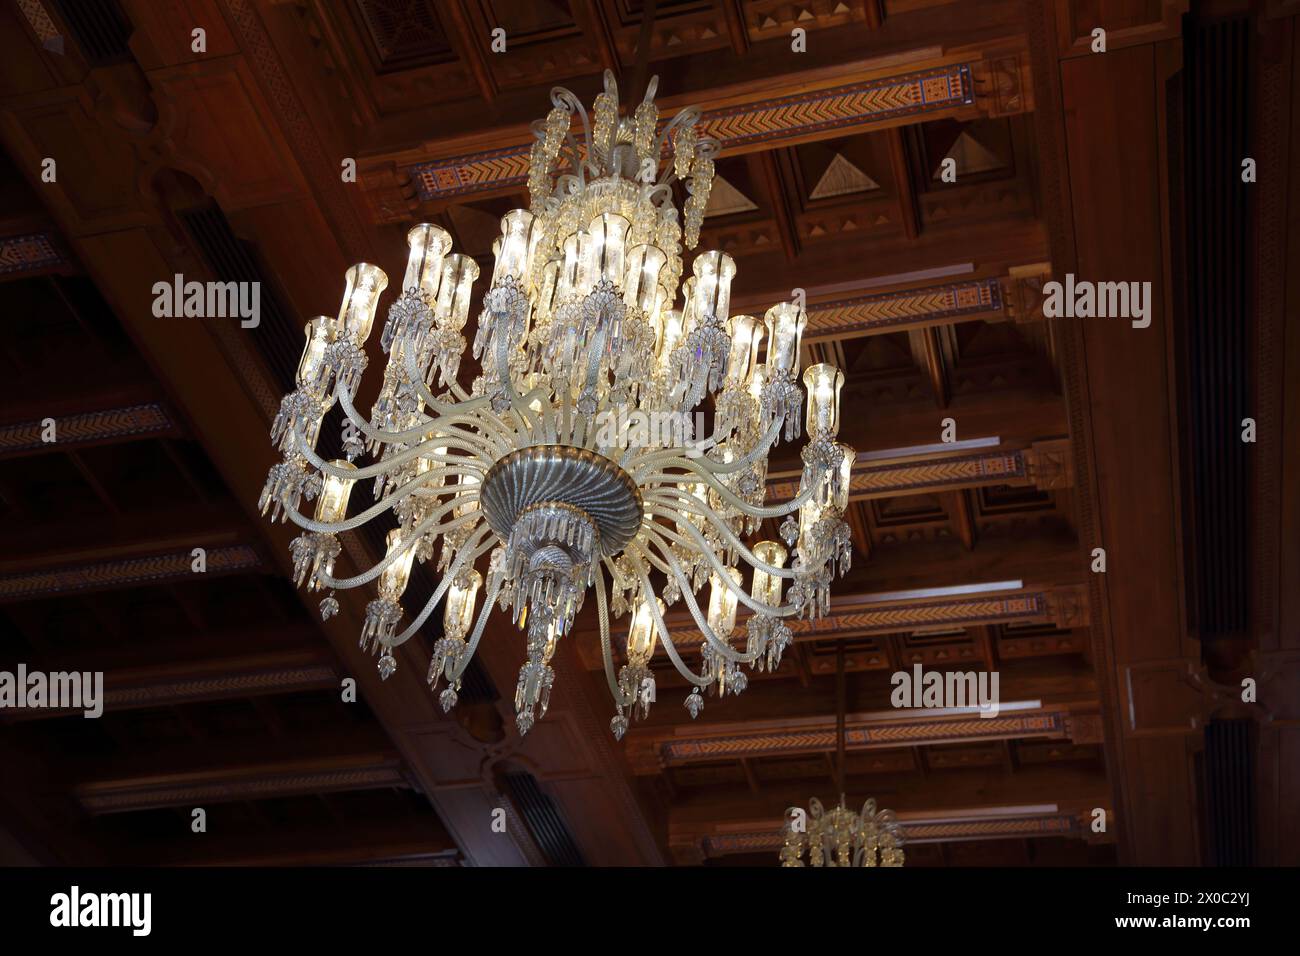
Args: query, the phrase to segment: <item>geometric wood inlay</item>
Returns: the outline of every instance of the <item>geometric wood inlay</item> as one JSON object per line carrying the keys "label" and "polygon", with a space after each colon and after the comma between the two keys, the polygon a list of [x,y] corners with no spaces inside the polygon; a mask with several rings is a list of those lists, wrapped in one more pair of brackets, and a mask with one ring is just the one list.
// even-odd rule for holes
{"label": "geometric wood inlay", "polygon": [[[915,73],[872,80],[750,104],[705,111],[697,127],[701,134],[719,139],[724,150],[757,143],[779,141],[835,129],[858,127],[907,115],[952,109],[974,103],[974,88],[969,64],[955,64]],[[423,201],[526,184],[531,143],[416,164],[408,169]]]}
{"label": "geometric wood inlay", "polygon": [[0,458],[37,450],[58,451],[61,446],[101,441],[131,436],[166,434],[175,431],[175,426],[159,403],[150,403],[126,407],[79,413],[55,418],[55,442],[46,443],[41,439],[44,427],[40,421],[0,425]]}
{"label": "geometric wood inlay", "polygon": [[[71,567],[11,574],[0,578],[0,603],[17,600],[21,601],[70,592],[119,588],[143,582],[185,578],[197,573],[192,570],[193,557],[190,550],[130,558],[107,560]],[[206,548],[206,574],[211,575],[261,568],[264,563],[257,550],[247,544]]]}

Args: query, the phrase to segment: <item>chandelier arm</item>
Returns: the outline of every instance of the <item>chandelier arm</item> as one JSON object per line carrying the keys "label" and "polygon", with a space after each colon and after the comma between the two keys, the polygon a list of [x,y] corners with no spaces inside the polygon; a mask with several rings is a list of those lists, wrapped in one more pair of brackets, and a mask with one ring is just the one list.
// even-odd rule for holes
{"label": "chandelier arm", "polygon": [[489,582],[485,602],[476,621],[475,626],[466,645],[465,651],[461,656],[460,662],[453,672],[451,679],[457,681],[461,680],[473,657],[492,611],[501,587],[501,579],[494,575]]}
{"label": "chandelier arm", "polygon": [[[373,465],[350,469],[344,469],[322,459],[304,439],[299,444],[298,452],[311,464],[325,474],[337,477],[357,480],[370,477],[377,477],[389,473],[393,467],[422,456],[425,441],[380,461]],[[480,474],[484,470],[477,460],[482,451],[487,450],[490,454],[491,449],[478,449],[458,441],[463,435],[438,437],[439,442],[445,441],[449,446],[462,447],[475,455],[475,459],[459,456],[458,463],[477,468],[476,474]],[[300,439],[304,438],[301,429],[295,429],[295,434]]]}
{"label": "chandelier arm", "polygon": [[393,647],[400,646],[425,623],[436,605],[442,598],[458,574],[467,558],[470,564],[493,546],[492,541],[472,552],[468,549],[477,543],[489,529],[486,524],[472,532],[469,539],[457,555],[447,573],[432,594],[421,612],[404,631],[393,638],[386,646]]}
{"label": "chandelier arm", "polygon": [[[737,596],[738,600],[755,612],[774,617],[793,617],[797,612],[793,604],[776,606],[768,605],[753,598],[732,580],[725,567],[713,552],[702,534],[689,523],[686,527],[698,541],[702,555],[713,567],[722,583]],[[664,526],[655,526],[654,532],[689,548],[691,544]]]}
{"label": "chandelier arm", "polygon": [[716,429],[714,435],[689,449],[680,446],[646,452],[642,459],[634,463],[632,474],[639,479],[641,470],[677,458],[687,458],[691,460],[702,460],[714,474],[726,474],[740,470],[769,453],[781,426],[781,420],[776,420],[769,428],[768,432],[759,440],[751,451],[730,463],[717,462],[706,457],[697,458],[687,452],[715,445],[718,441]]}
{"label": "chandelier arm", "polygon": [[[671,661],[680,674],[690,683],[699,688],[707,687],[713,683],[713,678],[697,675],[685,665],[671,640],[667,627],[654,600],[648,600],[647,604],[660,641]],[[637,571],[642,585],[644,595],[654,595],[653,589],[643,567],[638,567]],[[634,543],[629,549],[635,553],[644,556],[644,549]]]}
{"label": "chandelier arm", "polygon": [[329,575],[321,574],[320,579],[326,587],[337,589],[348,589],[369,583],[381,574],[390,565],[401,558],[407,549],[408,543],[417,539],[426,533],[442,533],[470,523],[479,516],[475,511],[454,519],[445,525],[429,528],[428,525],[462,502],[451,501],[435,512],[419,525],[411,531],[411,536],[403,541],[401,546],[390,549],[389,553],[369,570],[353,577],[337,579]]}
{"label": "chandelier arm", "polygon": [[604,670],[608,685],[618,707],[630,707],[636,702],[632,697],[625,698],[618,685],[615,674],[613,664],[604,574],[599,561],[594,564],[594,577]]}
{"label": "chandelier arm", "polygon": [[[706,615],[702,614],[693,593],[689,587],[680,591],[704,639],[720,656],[735,663],[752,664],[760,655],[756,652],[738,652],[720,638],[708,623]],[[687,580],[686,576],[669,547],[665,547],[663,541],[655,541],[661,548],[664,558],[668,561],[677,577],[682,580]],[[730,580],[730,575],[719,575]]]}
{"label": "chandelier arm", "polygon": [[[294,509],[285,508],[285,512],[293,523],[306,530],[318,533],[338,534],[354,530],[391,507],[391,503],[414,493],[415,488],[404,485],[364,512],[351,518],[332,523],[322,522],[307,518]],[[458,504],[464,504],[472,500],[476,501],[478,494],[476,486],[472,486],[468,489],[457,492],[457,499],[452,499]]]}
{"label": "chandelier arm", "polygon": [[645,497],[650,503],[647,509],[650,513],[673,519],[674,513],[668,508],[675,504],[684,505],[695,514],[699,514],[712,522],[715,528],[721,532],[728,543],[740,553],[750,565],[770,575],[790,579],[795,577],[794,570],[774,566],[760,560],[753,553],[735,533],[726,522],[710,510],[701,506],[696,511],[690,499],[695,497],[683,492],[677,502],[667,502],[658,497],[662,493],[656,490]]}
{"label": "chandelier arm", "polygon": [[[809,488],[802,491],[794,498],[784,504],[772,506],[753,506],[741,499],[722,484],[714,482],[709,489],[714,491],[727,503],[746,516],[762,518],[774,518],[795,512],[812,497],[815,489]],[[661,487],[678,485],[690,476],[659,473],[639,480],[643,486],[652,482],[658,482]],[[683,459],[679,466],[692,469],[707,482],[714,475],[698,467],[690,459]]]}
{"label": "chandelier arm", "polygon": [[465,392],[458,382],[453,380],[448,387],[458,401],[454,403],[447,403],[440,400],[432,393],[418,369],[414,354],[408,350],[404,354],[405,369],[409,381],[415,386],[422,401],[441,416],[472,411],[489,404],[490,400],[487,396],[472,397]]}
{"label": "chandelier arm", "polygon": [[[423,422],[400,432],[387,432],[374,427],[357,412],[352,402],[350,394],[340,386],[337,392],[340,406],[349,420],[367,437],[385,444],[408,443],[412,441],[422,441],[427,438],[432,426],[439,427],[450,427],[449,422],[460,420],[466,420],[470,411],[478,410],[479,406],[467,408],[463,403],[444,407],[452,411],[449,415],[440,413],[437,417],[426,416]],[[467,441],[481,441],[480,437],[470,432],[464,432],[460,434]]]}

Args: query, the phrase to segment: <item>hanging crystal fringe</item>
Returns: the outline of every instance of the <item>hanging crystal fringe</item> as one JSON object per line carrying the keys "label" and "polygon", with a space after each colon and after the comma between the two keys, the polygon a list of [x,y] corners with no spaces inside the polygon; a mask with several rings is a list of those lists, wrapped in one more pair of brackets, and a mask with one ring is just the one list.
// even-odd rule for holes
{"label": "hanging crystal fringe", "polygon": [[765,384],[761,393],[760,416],[762,432],[766,433],[775,421],[784,421],[784,438],[789,442],[799,437],[801,430],[801,414],[803,399],[798,385],[793,376],[775,378]]}
{"label": "hanging crystal fringe", "polygon": [[377,650],[381,644],[386,644],[393,637],[397,623],[401,620],[402,609],[397,602],[388,598],[381,597],[370,601],[367,606],[359,645],[362,652],[372,652]]}
{"label": "hanging crystal fringe", "polygon": [[517,726],[521,735],[526,735],[538,719],[546,714],[555,673],[549,664],[559,632],[551,630],[551,621],[543,612],[531,616],[528,629],[528,659],[520,671],[515,697],[516,718]]}
{"label": "hanging crystal fringe", "polygon": [[336,536],[329,533],[305,533],[292,540],[290,547],[294,563],[294,579],[297,586],[302,587],[305,583],[309,590],[320,590],[326,587],[323,578],[332,575],[334,562],[341,550],[341,546]]}
{"label": "hanging crystal fringe", "polygon": [[721,386],[730,348],[730,337],[722,320],[715,315],[707,315],[697,328],[690,332],[684,344],[677,349],[673,356],[675,376],[679,387],[685,388],[682,406],[690,408],[700,403],[707,393],[715,393]]}

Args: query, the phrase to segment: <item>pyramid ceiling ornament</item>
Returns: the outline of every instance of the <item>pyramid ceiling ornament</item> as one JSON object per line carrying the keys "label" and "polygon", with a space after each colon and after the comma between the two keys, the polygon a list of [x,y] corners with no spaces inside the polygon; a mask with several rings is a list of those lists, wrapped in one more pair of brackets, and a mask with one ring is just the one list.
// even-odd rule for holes
{"label": "pyramid ceiling ornament", "polygon": [[759,207],[724,178],[715,174],[708,202],[704,211],[705,218],[729,215],[754,210]]}
{"label": "pyramid ceiling ornament", "polygon": [[[964,174],[980,173],[1002,168],[1006,165],[991,151],[979,142],[967,131],[963,131],[945,155],[945,159],[951,158],[956,160],[957,173],[959,177]],[[942,164],[933,171],[932,178],[938,181],[941,177]]]}
{"label": "pyramid ceiling ornament", "polygon": [[837,152],[810,195],[810,199],[824,199],[859,192],[875,190],[880,188],[878,183],[842,155]]}

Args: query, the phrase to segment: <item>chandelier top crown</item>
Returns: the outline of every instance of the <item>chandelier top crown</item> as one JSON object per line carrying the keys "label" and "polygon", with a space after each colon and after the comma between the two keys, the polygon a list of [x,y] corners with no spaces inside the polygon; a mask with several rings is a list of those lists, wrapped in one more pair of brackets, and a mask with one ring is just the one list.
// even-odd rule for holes
{"label": "chandelier top crown", "polygon": [[[660,128],[658,108],[654,101],[659,77],[650,78],[644,97],[629,116],[620,116],[618,86],[612,71],[605,70],[603,91],[596,96],[590,116],[579,98],[565,87],[555,87],[551,95],[553,107],[545,119],[532,124],[536,139],[530,158],[529,188],[533,214],[560,213],[569,208],[575,209],[574,225],[585,224],[579,212],[588,211],[591,196],[614,195],[644,212],[675,220],[672,183],[684,181],[689,196],[684,205],[684,247],[696,246],[714,175],[714,160],[721,148],[718,141],[697,131],[702,112],[696,107],[687,107]],[[573,132],[575,117],[580,123],[580,139]]]}

